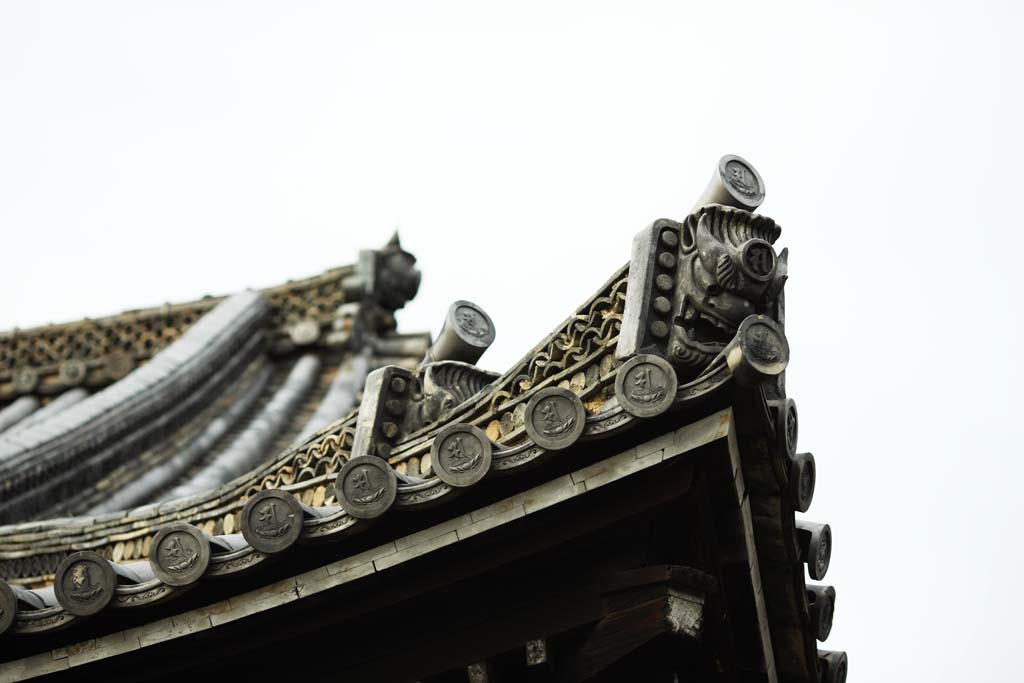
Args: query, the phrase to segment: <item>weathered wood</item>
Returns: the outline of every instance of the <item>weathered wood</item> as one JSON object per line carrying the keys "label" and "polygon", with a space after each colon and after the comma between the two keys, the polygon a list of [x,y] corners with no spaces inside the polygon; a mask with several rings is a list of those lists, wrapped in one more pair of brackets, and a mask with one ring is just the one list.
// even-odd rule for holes
{"label": "weathered wood", "polygon": [[[310,650],[334,652],[330,672],[345,671],[346,681],[416,680],[454,669],[510,651],[523,670],[506,680],[520,680],[526,669],[522,644],[541,636],[551,642],[603,616],[599,576],[638,565],[651,553],[649,530],[653,518],[683,519],[678,502],[687,495],[691,463],[680,458],[635,474],[618,482],[391,569],[379,576],[320,593],[241,619],[89,665],[89,671],[110,680],[125,680],[125,671],[151,670],[155,678],[171,680],[200,669],[207,675],[244,671],[257,664],[261,675],[288,674],[290,660],[253,656],[292,647],[297,641]],[[292,560],[265,566],[258,585],[295,572],[300,555],[287,555]],[[388,534],[389,518],[354,547],[372,547],[381,534]],[[404,643],[397,652],[392,643]],[[315,663],[306,668],[312,676]],[[339,644],[337,633],[346,634]]]}

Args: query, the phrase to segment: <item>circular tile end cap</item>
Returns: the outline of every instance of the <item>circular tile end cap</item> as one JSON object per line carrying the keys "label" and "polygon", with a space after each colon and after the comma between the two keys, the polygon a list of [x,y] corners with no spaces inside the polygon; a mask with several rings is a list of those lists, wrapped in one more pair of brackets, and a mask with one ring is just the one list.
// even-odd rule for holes
{"label": "circular tile end cap", "polygon": [[0,579],[0,636],[5,632],[13,625],[17,609],[17,598],[9,585],[4,581]]}
{"label": "circular tile end cap", "polygon": [[483,430],[475,426],[467,424],[455,424],[444,428],[435,438],[431,446],[431,460],[435,474],[444,482],[454,487],[467,487],[479,482],[489,471],[492,458],[492,443]]}
{"label": "circular tile end cap", "polygon": [[275,554],[285,550],[295,543],[301,534],[303,517],[301,506],[296,498],[287,492],[275,489],[261,491],[249,499],[243,509],[241,517],[242,532],[245,539],[253,548],[266,554]]}
{"label": "circular tile end cap", "polygon": [[339,473],[335,485],[337,496],[341,505],[352,517],[360,519],[372,519],[380,516],[388,510],[394,502],[397,495],[397,476],[387,461],[375,456],[356,456],[348,461]]}
{"label": "circular tile end cap", "polygon": [[291,341],[298,346],[309,346],[315,343],[319,338],[321,332],[319,322],[311,319],[305,319],[292,326],[288,331]]}
{"label": "circular tile end cap", "polygon": [[814,494],[816,483],[816,467],[813,453],[802,453],[793,458],[790,470],[790,495],[796,511],[803,513],[810,509]]}
{"label": "circular tile end cap", "polygon": [[791,458],[796,456],[798,443],[799,429],[799,423],[797,407],[794,399],[787,398],[780,404],[779,409],[777,427],[782,445],[787,456]]}
{"label": "circular tile end cap", "polygon": [[61,363],[58,369],[58,376],[63,384],[70,387],[77,386],[83,383],[88,372],[85,362],[80,359],[72,358]]}
{"label": "circular tile end cap", "polygon": [[816,640],[823,642],[827,640],[830,634],[833,622],[835,605],[835,589],[829,585],[817,589],[812,608],[812,625],[815,631]]}
{"label": "circular tile end cap", "polygon": [[177,522],[163,528],[156,534],[150,548],[149,559],[151,567],[156,575],[166,584],[173,586],[184,586],[195,582],[204,574],[209,564],[210,556],[210,546],[205,534],[192,524]]}
{"label": "circular tile end cap", "polygon": [[38,372],[33,367],[26,367],[15,368],[13,376],[13,384],[16,392],[20,394],[29,394],[35,391],[39,384],[40,380]]}
{"label": "circular tile end cap", "polygon": [[739,383],[746,385],[752,385],[785,372],[790,356],[788,341],[780,325],[769,317],[762,315],[750,315],[741,322],[734,340],[727,346],[725,351],[727,364]]}
{"label": "circular tile end cap", "polygon": [[581,400],[575,393],[560,387],[549,387],[539,391],[527,403],[525,415],[525,426],[528,436],[539,446],[548,450],[560,450],[568,447],[577,441],[584,429],[586,413]]}
{"label": "circular tile end cap", "polygon": [[641,354],[629,360],[620,368],[615,381],[615,394],[619,403],[626,412],[636,417],[645,418],[654,417],[663,413],[670,408],[675,399],[678,387],[674,370],[668,362],[660,357],[648,354]]}
{"label": "circular tile end cap", "polygon": [[809,576],[814,580],[819,581],[824,580],[829,568],[832,548],[832,536],[830,526],[823,523],[812,532],[809,555],[807,564]]}
{"label": "circular tile end cap", "polygon": [[68,613],[78,616],[88,616],[103,610],[113,599],[116,586],[116,575],[108,560],[94,551],[80,551],[71,554],[61,562],[56,571],[54,587],[57,601]]}
{"label": "circular tile end cap", "polygon": [[135,368],[135,359],[125,351],[114,351],[107,355],[104,361],[104,369],[107,376],[110,380],[116,381],[128,375]]}
{"label": "circular tile end cap", "polygon": [[731,196],[742,206],[752,211],[760,206],[765,197],[765,185],[760,175],[751,163],[739,156],[730,154],[722,157],[719,162],[719,173],[723,184]]}
{"label": "circular tile end cap", "polygon": [[843,683],[847,680],[848,664],[848,657],[846,652],[842,651],[835,651],[825,652],[819,651],[819,654],[824,661],[825,667],[824,675],[822,679],[824,683]]}
{"label": "circular tile end cap", "polygon": [[495,341],[495,328],[493,322],[486,312],[479,306],[469,301],[463,300],[457,300],[449,307],[448,316],[448,321],[452,328],[463,342],[474,347],[486,349]]}

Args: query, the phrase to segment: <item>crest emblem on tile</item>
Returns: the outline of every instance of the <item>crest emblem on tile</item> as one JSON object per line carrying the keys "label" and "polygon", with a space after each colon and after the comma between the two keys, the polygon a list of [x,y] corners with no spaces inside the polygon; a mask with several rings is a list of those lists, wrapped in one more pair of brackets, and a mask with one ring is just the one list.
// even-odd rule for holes
{"label": "crest emblem on tile", "polygon": [[538,445],[549,450],[560,450],[572,445],[582,433],[585,425],[585,412],[582,402],[575,393],[560,387],[548,387],[537,392],[527,404],[525,416],[525,426],[528,436]]}
{"label": "crest emblem on tile", "polygon": [[276,489],[260,491],[246,503],[241,516],[243,534],[247,542],[257,550],[269,554],[281,552],[291,546],[301,536],[303,516],[301,506],[296,498],[290,493]]}
{"label": "crest emblem on tile", "polygon": [[74,358],[67,360],[60,364],[58,371],[59,380],[66,386],[78,386],[85,380],[88,370],[85,362],[80,359]]}
{"label": "crest emblem on tile", "polygon": [[183,586],[193,583],[201,577],[209,564],[210,554],[209,544],[204,534],[195,526],[185,523],[175,523],[160,530],[155,537],[151,546],[149,556],[151,566],[154,572],[164,583],[174,586]]}
{"label": "crest emblem on tile", "polygon": [[477,483],[489,472],[492,456],[492,444],[484,432],[476,426],[465,424],[455,424],[445,428],[436,436],[431,447],[431,459],[434,471],[442,481],[452,486],[465,487]]}
{"label": "crest emblem on tile", "polygon": [[367,519],[378,517],[388,510],[394,502],[397,494],[397,478],[393,470],[386,460],[373,456],[357,456],[349,460],[338,475],[335,485],[340,503],[345,510],[353,517]]}
{"label": "crest emblem on tile", "polygon": [[676,374],[670,364],[660,357],[649,354],[641,354],[627,361],[620,369],[615,382],[615,394],[619,403],[628,414],[643,418],[654,417],[666,411],[672,404],[676,396],[677,388]]}
{"label": "crest emblem on tile", "polygon": [[116,585],[116,577],[108,561],[93,551],[80,551],[70,555],[61,562],[56,571],[54,587],[57,599],[66,611],[77,616],[88,616],[101,611],[113,598]]}

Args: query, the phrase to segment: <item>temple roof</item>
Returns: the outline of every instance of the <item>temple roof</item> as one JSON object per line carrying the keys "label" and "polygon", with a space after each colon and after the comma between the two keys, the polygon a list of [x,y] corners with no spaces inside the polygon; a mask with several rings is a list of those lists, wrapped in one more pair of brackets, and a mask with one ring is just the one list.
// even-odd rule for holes
{"label": "temple roof", "polygon": [[[359,265],[277,288],[110,318],[13,333],[4,339],[6,409],[0,415],[0,471],[4,471],[0,520],[0,632],[19,639],[79,624],[91,640],[86,659],[46,646],[24,646],[25,656],[0,667],[12,681],[175,640],[382,573],[539,513],[573,517],[569,500],[598,501],[597,488],[639,510],[662,499],[637,502],[646,469],[679,481],[660,494],[712,512],[714,534],[690,526],[703,549],[692,558],[700,567],[668,570],[666,576],[697,576],[695,605],[721,590],[730,593],[725,611],[740,659],[769,680],[843,680],[845,654],[818,652],[815,642],[829,635],[834,590],[805,584],[804,571],[820,581],[829,567],[831,529],[794,518],[810,506],[815,476],[813,455],[796,453],[796,410],[782,379],[790,354],[781,323],[785,261],[753,227],[765,224],[747,195],[733,200],[726,185],[738,157],[725,157],[703,203],[682,223],[660,218],[636,236],[630,261],[513,366],[499,376],[475,365],[496,334],[488,313],[466,300],[452,303],[437,339],[396,333],[393,312],[415,294],[418,281],[412,258],[397,243],[361,255]],[[169,619],[124,630],[116,616],[149,608]],[[209,585],[204,604],[173,610],[174,603],[197,585]],[[146,328],[117,348],[73,339],[116,338]],[[94,629],[89,617],[101,613],[111,616]],[[178,320],[167,335],[152,330]]]}
{"label": "temple roof", "polygon": [[[360,264],[333,269],[321,275],[266,289],[123,313],[119,315],[5,333],[0,340],[0,522],[10,523],[72,515],[97,515],[187,497],[213,490],[354,409],[366,374],[387,363],[414,368],[429,346],[429,334],[398,334],[392,312],[414,293],[418,280],[412,258],[394,240],[381,250],[364,252]],[[44,562],[28,574],[1,558],[2,575],[35,581],[56,570]]]}

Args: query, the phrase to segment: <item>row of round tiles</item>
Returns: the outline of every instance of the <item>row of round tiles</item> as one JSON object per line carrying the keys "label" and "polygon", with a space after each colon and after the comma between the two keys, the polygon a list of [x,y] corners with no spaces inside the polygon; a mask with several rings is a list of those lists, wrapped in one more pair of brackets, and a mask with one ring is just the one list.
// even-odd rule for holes
{"label": "row of round tiles", "polygon": [[[493,444],[482,429],[470,424],[454,424],[444,428],[435,436],[430,452],[433,471],[443,483],[456,488],[472,486],[484,478],[491,469]],[[576,442],[583,433],[586,420],[585,408],[580,398],[570,390],[558,387],[548,387],[537,392],[527,403],[524,419],[527,436],[537,446],[549,451],[563,450]],[[366,519],[378,517],[391,507],[398,493],[397,478],[392,468],[383,459],[370,455],[351,457],[338,475],[335,486],[340,504],[351,517]],[[617,376],[615,390],[617,400],[626,412],[636,417],[653,417],[667,410],[675,400],[677,386],[673,369],[664,359],[650,355],[640,355],[626,362]]]}
{"label": "row of round tiles", "polygon": [[[285,491],[274,489],[260,492],[246,503],[241,516],[242,533],[249,545],[265,554],[277,554],[294,544],[302,534],[304,518],[336,513],[336,508],[310,508]],[[225,550],[216,538],[183,521],[163,528],[155,535],[148,554],[153,574],[169,586],[185,586],[198,580],[207,570],[213,549]],[[104,609],[114,596],[119,566],[92,551],[81,551],[68,556],[57,569],[54,586],[58,602],[70,613],[84,617]],[[454,488],[472,487],[490,471],[494,445],[481,429],[471,424],[454,424],[438,432],[430,451],[435,473],[442,482]],[[396,473],[385,460],[375,456],[356,456],[349,460],[338,475],[335,487],[342,508],[354,519],[372,519],[385,513],[393,504],[399,491]],[[583,433],[587,415],[579,397],[565,388],[551,387],[539,391],[527,404],[525,425],[528,437],[539,447],[551,451],[563,450],[576,442]],[[616,383],[616,396],[624,411],[637,417],[651,417],[667,410],[675,400],[676,386],[674,372],[665,360],[654,356],[636,356],[621,367]]]}

